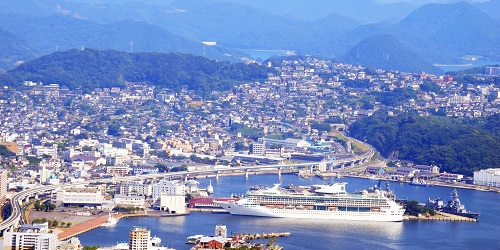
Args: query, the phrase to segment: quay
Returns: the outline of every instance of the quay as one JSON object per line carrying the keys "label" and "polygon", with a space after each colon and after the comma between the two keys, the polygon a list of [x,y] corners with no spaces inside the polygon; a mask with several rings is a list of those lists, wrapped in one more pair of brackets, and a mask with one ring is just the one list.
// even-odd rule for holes
{"label": "quay", "polygon": [[99,227],[107,221],[108,217],[107,215],[104,215],[93,219],[76,225],[70,228],[66,229],[60,233],[58,235],[59,240],[65,240],[78,235],[89,231]]}
{"label": "quay", "polygon": [[404,218],[405,221],[419,220],[422,221],[447,221],[468,222],[477,222],[477,219],[461,216],[445,213],[440,211],[437,215],[433,216],[415,216],[405,215]]}
{"label": "quay", "polygon": [[245,233],[241,234],[243,240],[248,240],[261,239],[265,239],[277,237],[286,237],[290,236],[290,233],[288,232],[284,232],[282,233],[269,233],[255,234],[251,234]]}

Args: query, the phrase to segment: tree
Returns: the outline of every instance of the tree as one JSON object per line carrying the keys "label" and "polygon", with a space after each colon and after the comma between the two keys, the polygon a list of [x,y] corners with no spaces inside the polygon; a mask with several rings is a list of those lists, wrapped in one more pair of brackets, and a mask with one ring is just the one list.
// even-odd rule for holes
{"label": "tree", "polygon": [[72,223],[71,222],[67,222],[66,225],[66,227],[71,227]]}
{"label": "tree", "polygon": [[56,220],[53,220],[51,226],[53,227],[57,227],[59,224],[60,223]]}
{"label": "tree", "polygon": [[0,156],[8,157],[9,156],[14,156],[15,154],[9,150],[6,146],[2,145],[0,145]]}
{"label": "tree", "polygon": [[38,200],[34,203],[34,207],[36,211],[40,211],[41,209],[41,205],[39,200]]}

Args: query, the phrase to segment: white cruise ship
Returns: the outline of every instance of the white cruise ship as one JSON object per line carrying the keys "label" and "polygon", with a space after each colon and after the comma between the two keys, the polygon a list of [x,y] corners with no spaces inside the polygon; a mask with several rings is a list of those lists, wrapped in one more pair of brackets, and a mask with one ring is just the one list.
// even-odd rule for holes
{"label": "white cruise ship", "polygon": [[359,194],[346,193],[345,188],[346,182],[326,185],[316,185],[305,187],[296,187],[291,185],[287,188],[279,188],[280,184],[274,184],[275,187],[249,191],[243,198],[236,202],[218,202],[219,205],[233,215],[241,215],[271,217],[296,218],[308,218],[321,219],[344,220],[383,221],[402,221],[405,209],[390,198],[386,191],[378,190],[372,193],[365,191]]}

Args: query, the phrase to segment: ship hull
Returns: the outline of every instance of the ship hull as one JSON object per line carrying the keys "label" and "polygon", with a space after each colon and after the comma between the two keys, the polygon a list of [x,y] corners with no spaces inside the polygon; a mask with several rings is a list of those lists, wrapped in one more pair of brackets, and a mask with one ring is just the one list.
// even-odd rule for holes
{"label": "ship hull", "polygon": [[315,219],[330,220],[344,220],[367,221],[399,222],[403,221],[403,213],[401,212],[393,214],[383,211],[377,212],[369,211],[365,212],[347,211],[335,211],[296,209],[272,208],[268,208],[264,206],[247,206],[231,203],[219,203],[219,205],[233,215],[252,216],[264,217],[287,218]]}

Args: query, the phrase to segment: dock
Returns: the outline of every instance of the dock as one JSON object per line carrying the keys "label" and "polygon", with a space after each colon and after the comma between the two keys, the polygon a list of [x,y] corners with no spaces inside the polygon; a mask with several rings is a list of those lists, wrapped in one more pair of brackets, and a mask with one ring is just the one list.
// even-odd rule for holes
{"label": "dock", "polygon": [[434,216],[415,216],[405,215],[404,218],[405,221],[415,220],[428,221],[446,221],[467,222],[477,222],[477,219],[460,216],[452,214],[445,213],[443,212],[438,212],[440,213]]}
{"label": "dock", "polygon": [[277,237],[286,237],[290,236],[290,233],[288,232],[284,232],[282,233],[269,233],[255,234],[251,234],[245,233],[241,234],[243,240],[248,240],[261,239],[265,239]]}

